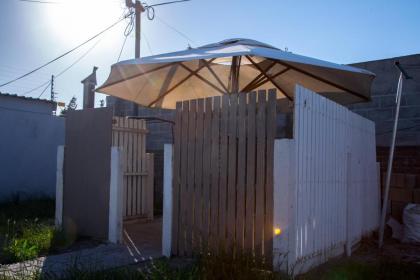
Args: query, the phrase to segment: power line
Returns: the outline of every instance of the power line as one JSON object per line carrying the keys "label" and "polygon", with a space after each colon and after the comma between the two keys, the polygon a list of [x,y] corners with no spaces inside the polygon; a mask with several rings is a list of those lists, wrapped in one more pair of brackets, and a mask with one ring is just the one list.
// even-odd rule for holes
{"label": "power line", "polygon": [[134,15],[135,14],[131,13],[130,20],[126,27],[124,31],[124,35],[125,37],[121,48],[119,54],[117,61],[118,62],[119,62],[124,48],[128,37],[130,35],[134,28]]}
{"label": "power line", "polygon": [[38,97],[38,99],[42,96],[51,84],[51,83],[50,81]]}
{"label": "power line", "polygon": [[49,86],[50,81],[47,81],[34,88],[30,90],[23,93],[22,95],[26,95],[34,91],[38,90],[38,89],[43,87],[44,86],[48,84]]}
{"label": "power line", "polygon": [[39,3],[44,4],[62,4],[62,2],[47,1],[35,0],[18,0],[21,2]]}
{"label": "power line", "polygon": [[196,46],[197,46],[196,42],[195,42],[189,37],[184,33],[179,30],[165,21],[160,17],[156,15],[156,17],[158,20],[169,28],[171,29],[191,43]]}
{"label": "power line", "polygon": [[183,2],[191,1],[189,0],[176,0],[178,1],[173,1],[161,3],[154,4],[150,5],[146,5],[145,7],[152,7],[164,5],[176,3]]}
{"label": "power line", "polygon": [[123,43],[118,56],[117,62],[119,62],[124,48],[128,37],[129,36],[125,36]]}
{"label": "power line", "polygon": [[[70,69],[80,61],[92,51],[102,39],[98,39],[100,40],[96,41],[94,45],[93,45],[84,53],[77,59],[71,64],[56,75],[55,74],[55,78],[58,78]],[[23,95],[27,95],[27,94],[37,90],[42,87],[48,84],[49,86],[50,81],[48,80],[40,85],[24,93],[23,94]]]}
{"label": "power line", "polygon": [[146,43],[146,44],[151,55],[155,55],[154,54],[153,52],[149,41],[148,38],[144,32],[142,32],[143,37],[144,36]]}
{"label": "power line", "polygon": [[37,71],[58,60],[72,52],[101,35],[128,17],[131,16],[132,12],[130,12],[116,22],[106,28],[87,40],[68,51],[59,56],[40,66],[18,77],[0,85],[0,87],[10,84],[23,78],[28,76]]}

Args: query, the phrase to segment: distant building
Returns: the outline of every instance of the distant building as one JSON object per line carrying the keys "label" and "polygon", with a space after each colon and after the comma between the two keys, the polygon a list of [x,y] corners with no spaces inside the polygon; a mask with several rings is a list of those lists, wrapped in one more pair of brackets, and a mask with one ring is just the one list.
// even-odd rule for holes
{"label": "distant building", "polygon": [[57,107],[56,103],[48,100],[39,99],[14,95],[10,94],[0,93],[0,193],[0,200],[8,199],[15,194],[24,197],[39,195],[55,196],[55,189],[56,157],[57,145],[64,145],[64,132],[65,118],[54,116],[53,113]]}

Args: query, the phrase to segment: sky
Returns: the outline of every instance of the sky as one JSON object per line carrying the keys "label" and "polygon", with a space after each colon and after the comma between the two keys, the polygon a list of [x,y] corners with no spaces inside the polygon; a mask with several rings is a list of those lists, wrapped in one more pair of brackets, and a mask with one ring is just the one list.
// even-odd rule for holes
{"label": "sky", "polygon": [[[142,24],[141,57],[185,49],[189,46],[194,47],[231,38],[247,38],[257,40],[299,54],[343,64],[373,60],[420,53],[420,0],[393,1],[389,0],[349,1],[317,0],[262,0],[258,1],[238,0],[192,0],[188,2],[156,7],[154,20],[149,20],[143,13]],[[0,85],[33,69],[66,52],[115,22],[126,12],[124,0],[45,0],[52,3],[38,3],[15,0],[0,0]],[[86,45],[35,73],[14,83],[0,88],[0,92],[44,98],[50,98],[50,89],[45,85],[32,92],[27,92],[48,82],[52,75],[56,75],[71,66],[67,71],[55,79],[54,90],[57,94],[57,100],[67,103],[74,95],[78,100],[79,108],[82,103],[82,80],[91,73],[93,66],[98,66],[98,87],[106,80],[112,64],[116,63],[121,50],[121,60],[134,58],[134,31],[129,35],[123,50],[124,32],[129,20],[125,20]],[[105,96],[97,93],[96,107]],[[166,0],[148,0],[148,4],[157,4]]]}

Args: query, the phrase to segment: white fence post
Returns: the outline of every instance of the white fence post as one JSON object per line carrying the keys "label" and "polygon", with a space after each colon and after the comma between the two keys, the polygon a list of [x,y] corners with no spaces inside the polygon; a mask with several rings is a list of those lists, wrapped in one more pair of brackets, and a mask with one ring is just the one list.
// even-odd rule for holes
{"label": "white fence post", "polygon": [[169,257],[171,256],[171,247],[172,235],[171,237],[172,229],[172,193],[173,159],[173,144],[164,144],[164,179],[163,202],[163,211],[162,234],[162,255]]}
{"label": "white fence post", "polygon": [[110,185],[109,192],[110,190],[109,205],[109,221],[108,236],[108,240],[113,243],[120,243],[122,240],[122,221],[123,217],[122,213],[123,203],[123,194],[122,196],[123,188],[123,152],[121,148],[117,147],[111,147],[111,168]]}
{"label": "white fence post", "polygon": [[273,220],[274,233],[273,244],[273,268],[291,273],[295,262],[295,234],[294,217],[295,213],[294,205],[296,193],[295,182],[295,152],[294,147],[295,143],[293,139],[283,139],[279,140],[275,140],[274,149],[274,184],[273,197],[274,201]]}
{"label": "white fence post", "polygon": [[56,179],[56,187],[55,208],[55,226],[57,229],[61,228],[62,224],[63,212],[63,177],[64,155],[64,146],[58,146],[57,151],[57,158]]}

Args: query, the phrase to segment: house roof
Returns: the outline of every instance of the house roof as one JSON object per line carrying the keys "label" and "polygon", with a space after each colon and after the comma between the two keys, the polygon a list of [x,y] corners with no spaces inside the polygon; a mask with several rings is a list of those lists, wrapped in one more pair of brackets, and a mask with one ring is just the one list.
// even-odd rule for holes
{"label": "house roof", "polygon": [[56,102],[54,101],[48,100],[46,99],[36,98],[24,96],[19,95],[15,94],[6,93],[0,92],[0,97],[4,96],[9,97],[17,98],[30,101],[43,102],[49,103],[52,104],[56,104]]}

